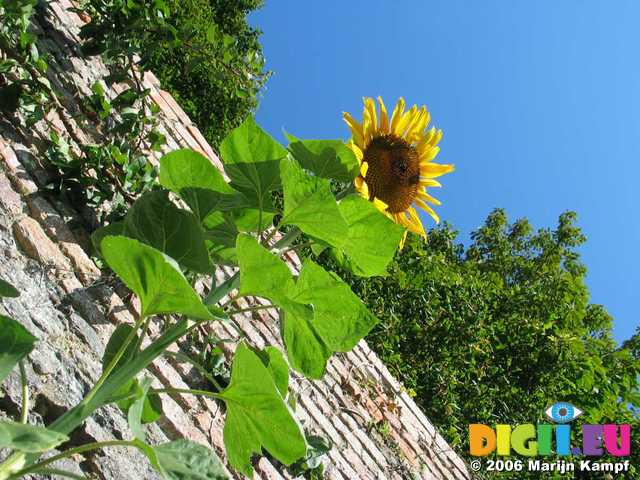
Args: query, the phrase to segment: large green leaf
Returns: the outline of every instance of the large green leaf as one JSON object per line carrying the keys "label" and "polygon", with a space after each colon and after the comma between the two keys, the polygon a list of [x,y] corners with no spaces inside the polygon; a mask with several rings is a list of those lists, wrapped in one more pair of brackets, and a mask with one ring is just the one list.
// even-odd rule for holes
{"label": "large green leaf", "polygon": [[298,279],[295,283],[290,270],[282,260],[263,247],[249,235],[239,235],[237,246],[237,252],[240,269],[240,294],[261,296],[269,299],[281,309],[282,333],[288,357],[292,367],[312,378],[319,379],[324,374],[326,362],[333,352],[348,351],[372,329],[377,320],[339,277],[329,273],[314,263],[307,260]]}
{"label": "large green leaf", "polygon": [[328,242],[333,245],[339,245],[347,235],[348,226],[341,214],[336,201],[331,191],[329,180],[309,175],[292,159],[283,159],[280,164],[284,195],[284,215],[280,223],[284,225],[288,224],[297,226],[304,232],[315,237]]}
{"label": "large green leaf", "polygon": [[233,220],[239,231],[246,232],[250,232],[262,230],[271,225],[276,214],[272,211],[265,211],[261,212],[256,209],[246,208],[248,209],[239,209],[232,212]]}
{"label": "large green leaf", "polygon": [[0,383],[4,380],[19,361],[31,352],[37,339],[18,322],[6,316],[0,315]]}
{"label": "large green leaf", "polygon": [[261,357],[263,362],[269,371],[277,387],[283,398],[285,398],[288,392],[289,376],[289,369],[282,353],[279,349],[273,346],[267,346],[260,352],[258,352]]}
{"label": "large green leaf", "polygon": [[217,168],[213,166],[210,160],[199,153],[188,149],[182,149],[171,152],[160,159],[160,171],[159,178],[161,185],[179,195],[189,206],[193,212],[200,220],[204,220],[211,212],[218,210],[227,210],[241,206],[247,201],[241,195],[229,186]]}
{"label": "large green leaf", "polygon": [[213,211],[203,220],[203,227],[205,230],[205,237],[208,250],[210,255],[214,262],[225,264],[237,264],[235,249],[236,241],[239,232],[233,220],[232,212]]}
{"label": "large green leaf", "polygon": [[0,422],[0,449],[6,448],[29,453],[35,453],[44,452],[52,449],[68,440],[67,436],[52,430],[43,427],[32,425],[13,422]]}
{"label": "large green leaf", "polygon": [[142,306],[142,316],[165,313],[179,313],[195,319],[209,320],[214,318],[181,272],[175,261],[161,252],[136,240],[120,236],[109,236],[103,239],[101,246],[104,258],[109,266],[140,299]]}
{"label": "large green leaf", "polygon": [[327,361],[333,353],[321,337],[315,327],[313,310],[310,306],[291,301],[282,301],[281,306],[283,311],[281,316],[283,340],[286,348],[288,357],[292,367],[313,379],[321,379],[325,372]]}
{"label": "large green leaf", "polygon": [[303,432],[285,403],[271,375],[258,356],[242,342],[237,348],[232,367],[231,383],[219,396],[226,402],[227,410],[224,432],[224,441],[228,458],[231,465],[247,476],[251,476],[253,471],[251,460],[252,454],[260,454],[263,448],[285,465],[290,465],[305,455],[307,446]]}
{"label": "large green leaf", "polygon": [[2,279],[0,279],[0,297],[17,297],[21,294],[19,292],[14,286]]}
{"label": "large green leaf", "polygon": [[296,160],[306,169],[323,178],[334,179],[343,182],[350,182],[357,176],[359,169],[359,162],[351,150],[340,140],[299,140],[291,135],[287,135],[290,142],[288,148]]}
{"label": "large green leaf", "polygon": [[253,118],[249,117],[244,123],[230,133],[223,141],[220,146],[220,152],[224,165],[225,170],[231,181],[231,185],[237,190],[241,192],[249,199],[253,206],[261,210],[266,210],[270,204],[270,197],[271,191],[279,189],[280,183],[278,163],[287,155],[287,150],[258,126]]}
{"label": "large green leaf", "polygon": [[328,272],[311,260],[306,260],[296,284],[296,293],[293,299],[298,302],[312,305],[314,313],[313,325],[321,338],[332,351],[345,352],[351,350],[361,339],[365,337],[376,324],[378,320],[342,280],[336,274]]}
{"label": "large green leaf", "polygon": [[146,193],[136,201],[127,214],[125,221],[125,235],[135,238],[165,253],[185,267],[193,271],[201,273],[210,273],[212,268],[205,242],[203,232],[198,220],[192,213],[178,208],[171,201],[168,196],[168,192],[160,190]]}
{"label": "large green leaf", "polygon": [[336,249],[339,256],[344,255],[343,263],[358,275],[366,277],[385,274],[387,266],[394,256],[405,229],[396,224],[378,211],[372,203],[357,195],[351,195],[344,198],[339,204],[339,209],[348,225],[348,233],[339,244],[332,243]]}
{"label": "large green leaf", "polygon": [[294,291],[295,285],[290,270],[282,260],[264,248],[252,236],[242,234],[237,237],[237,253],[240,270],[240,295],[255,295],[271,299],[273,301],[278,302],[284,299]]}
{"label": "large green leaf", "polygon": [[151,447],[140,442],[139,447],[149,458],[152,464],[165,480],[218,480],[227,479],[222,462],[212,450],[204,446],[186,439],[182,439]]}
{"label": "large green leaf", "polygon": [[96,252],[102,257],[101,244],[102,240],[107,236],[112,236],[125,235],[125,226],[123,221],[118,221],[97,229],[91,235],[91,241]]}
{"label": "large green leaf", "polygon": [[254,209],[243,209],[235,211],[216,211],[209,214],[203,222],[203,226],[205,230],[205,237],[209,252],[213,260],[218,263],[237,265],[237,260],[235,250],[237,236],[241,232],[247,232],[256,231],[260,228],[263,229],[268,225],[272,224],[274,213],[268,212],[262,212],[261,216],[259,211]]}

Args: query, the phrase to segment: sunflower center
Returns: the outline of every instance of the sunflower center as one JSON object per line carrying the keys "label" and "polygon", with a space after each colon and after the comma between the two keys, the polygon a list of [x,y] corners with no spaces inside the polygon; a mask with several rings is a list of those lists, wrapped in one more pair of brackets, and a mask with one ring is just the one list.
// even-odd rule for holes
{"label": "sunflower center", "polygon": [[364,151],[363,161],[368,163],[368,168],[365,180],[369,189],[370,201],[377,197],[388,205],[388,213],[400,213],[410,207],[418,193],[420,177],[419,157],[416,149],[404,140],[393,135],[385,135],[373,138]]}

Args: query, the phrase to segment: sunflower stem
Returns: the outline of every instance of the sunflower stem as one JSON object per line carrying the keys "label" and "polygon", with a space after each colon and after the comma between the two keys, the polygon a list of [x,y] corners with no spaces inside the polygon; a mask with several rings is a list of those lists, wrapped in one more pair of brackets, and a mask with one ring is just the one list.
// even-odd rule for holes
{"label": "sunflower stem", "polygon": [[29,408],[29,391],[28,387],[27,376],[23,361],[19,361],[19,365],[21,384],[22,395],[21,404],[21,424],[27,424],[28,420]]}

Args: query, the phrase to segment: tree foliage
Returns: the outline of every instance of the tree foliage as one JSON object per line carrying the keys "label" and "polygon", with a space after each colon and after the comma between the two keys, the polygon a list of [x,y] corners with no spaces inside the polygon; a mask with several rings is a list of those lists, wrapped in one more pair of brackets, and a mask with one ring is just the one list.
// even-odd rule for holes
{"label": "tree foliage", "polygon": [[[427,242],[414,238],[396,258],[387,277],[362,278],[341,274],[381,321],[368,339],[370,345],[415,394],[416,400],[454,448],[462,453],[468,452],[468,423],[514,424],[544,421],[543,411],[554,401],[567,400],[585,411],[584,421],[594,423],[633,423],[630,405],[640,406],[637,378],[640,372],[640,359],[637,336],[620,348],[611,337],[611,318],[602,306],[589,303],[589,292],[585,284],[586,271],[576,250],[586,239],[575,224],[575,213],[562,213],[554,230],[544,229],[534,232],[528,222],[522,219],[510,224],[503,210],[495,210],[472,236],[472,243],[466,248],[456,242],[457,233],[447,225],[432,232]],[[635,431],[632,449],[637,460],[639,442]]]}
{"label": "tree foliage", "polygon": [[[138,71],[150,70],[158,77],[163,88],[169,91],[215,148],[232,129],[240,125],[257,106],[257,95],[271,73],[264,71],[264,59],[259,41],[260,31],[249,26],[246,18],[248,13],[260,7],[262,0],[244,0],[237,2],[225,0],[89,0],[82,7],[92,20],[81,29],[81,36],[85,41],[82,47],[84,53],[90,55],[100,54],[109,65],[129,68],[135,57]],[[119,81],[126,79],[121,67],[119,72],[112,74],[110,80]]]}
{"label": "tree foliage", "polygon": [[262,0],[167,0],[170,12],[169,21],[179,32],[189,32],[190,39],[174,49],[170,44],[158,45],[150,42],[144,46],[149,55],[145,60],[146,66],[158,76],[164,88],[170,92],[215,148],[232,129],[240,125],[247,115],[257,107],[257,96],[269,76],[264,70],[264,59],[259,41],[260,31],[249,26],[245,16],[262,5]]}

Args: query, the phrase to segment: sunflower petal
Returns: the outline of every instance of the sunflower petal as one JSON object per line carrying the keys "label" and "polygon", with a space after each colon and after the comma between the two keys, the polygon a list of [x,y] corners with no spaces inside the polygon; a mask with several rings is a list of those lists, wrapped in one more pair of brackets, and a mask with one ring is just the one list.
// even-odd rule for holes
{"label": "sunflower petal", "polygon": [[360,148],[352,139],[347,142],[347,146],[354,154],[359,162],[361,163],[363,159],[363,152],[361,148]]}
{"label": "sunflower petal", "polygon": [[441,202],[427,193],[423,190],[422,190],[417,193],[419,198],[415,200],[417,201],[421,199],[425,201],[429,202],[435,205],[441,205]]}
{"label": "sunflower petal", "polygon": [[409,207],[406,211],[409,216],[409,222],[408,229],[413,232],[420,235],[426,237],[426,233],[422,224],[422,222],[417,212],[414,207]]}
{"label": "sunflower petal", "polygon": [[404,98],[400,97],[395,107],[392,115],[390,129],[390,133],[393,133],[396,129],[396,127],[402,116],[405,108],[405,103]]}
{"label": "sunflower petal", "polygon": [[380,131],[384,133],[389,133],[389,120],[385,104],[380,96],[377,98],[380,111]]}
{"label": "sunflower petal", "polygon": [[377,112],[374,100],[371,98],[366,98],[365,100],[365,104],[367,108],[370,113],[370,117],[372,122],[373,131],[372,129],[372,136],[378,129]]}
{"label": "sunflower petal", "polygon": [[431,145],[436,146],[441,140],[443,135],[443,131],[439,129],[437,129],[435,133],[433,138],[431,140]]}
{"label": "sunflower petal", "polygon": [[354,143],[363,150],[364,147],[364,140],[363,125],[355,120],[348,112],[343,112],[343,118],[349,127],[352,133]]}
{"label": "sunflower petal", "polygon": [[417,106],[413,105],[410,110],[404,113],[401,118],[397,124],[395,129],[391,133],[403,138],[408,125],[411,123],[417,113]]}
{"label": "sunflower petal", "polygon": [[428,178],[423,178],[421,177],[419,182],[419,186],[422,187],[441,187],[442,185],[437,180]]}
{"label": "sunflower petal", "polygon": [[454,171],[454,165],[446,164],[427,163],[420,165],[420,176],[427,178],[435,178],[444,174]]}
{"label": "sunflower petal", "polygon": [[402,250],[404,247],[408,233],[408,230],[405,230],[405,231],[399,245],[399,250]]}
{"label": "sunflower petal", "polygon": [[407,141],[412,144],[418,141],[423,133],[425,129],[430,121],[430,114],[423,105],[418,118],[414,123],[409,129],[407,133]]}
{"label": "sunflower petal", "polygon": [[385,212],[386,212],[388,208],[388,206],[385,202],[378,198],[374,198],[373,202],[377,209],[378,208],[380,211]]}
{"label": "sunflower petal", "polygon": [[424,163],[432,161],[437,155],[440,151],[440,147],[434,146],[430,146],[421,154],[419,154],[419,160],[421,164]]}
{"label": "sunflower petal", "polygon": [[361,178],[366,178],[366,176],[369,166],[368,162],[362,162],[360,168],[360,175],[363,177]]}
{"label": "sunflower petal", "polygon": [[419,155],[422,155],[427,149],[431,147],[431,142],[435,134],[436,129],[433,126],[428,132],[424,133],[422,137],[418,142],[416,146],[417,151]]}
{"label": "sunflower petal", "polygon": [[440,223],[440,218],[432,208],[424,202],[418,203],[419,199],[416,199],[416,203],[419,207],[425,211],[433,218],[436,223]]}
{"label": "sunflower petal", "polygon": [[354,179],[354,184],[356,188],[357,191],[359,192],[361,196],[367,200],[369,200],[369,189],[367,184],[365,180],[360,177],[356,177],[356,179]]}

